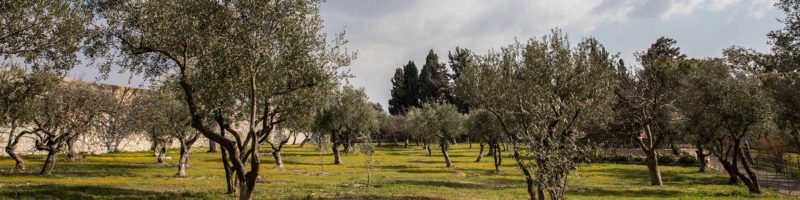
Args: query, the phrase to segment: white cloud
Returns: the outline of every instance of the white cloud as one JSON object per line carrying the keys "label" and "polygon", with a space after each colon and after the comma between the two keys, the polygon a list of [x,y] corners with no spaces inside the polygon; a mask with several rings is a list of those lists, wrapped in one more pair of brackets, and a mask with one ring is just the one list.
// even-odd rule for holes
{"label": "white cloud", "polygon": [[479,0],[391,0],[381,1],[337,0],[323,3],[322,15],[330,32],[339,30],[346,25],[350,41],[349,48],[359,50],[359,58],[352,63],[351,72],[357,77],[350,81],[357,86],[364,86],[371,100],[385,104],[388,100],[391,86],[390,79],[395,69],[413,59],[420,68],[424,63],[424,57],[428,50],[432,49],[439,54],[440,62],[447,62],[447,52],[457,46],[466,47],[479,53],[511,43],[515,39],[524,40],[531,37],[539,37],[554,27],[565,29],[571,34],[590,35],[605,25],[614,25],[637,24],[639,30],[648,29],[655,24],[687,20],[680,17],[703,15],[702,11],[726,12],[734,10],[749,11],[750,15],[763,16],[770,11],[772,0],[753,0],[757,2],[734,0],[530,0],[495,0],[491,1]]}
{"label": "white cloud", "polygon": [[673,17],[678,16],[690,15],[697,8],[703,3],[703,0],[670,0],[666,11],[662,13],[660,17],[664,20],[669,20]]}
{"label": "white cloud", "polygon": [[738,4],[740,0],[711,0],[709,3],[708,8],[713,11],[720,11],[724,10],[733,5]]}
{"label": "white cloud", "polygon": [[748,8],[748,15],[755,18],[761,18],[763,17],[772,9],[775,2],[774,0],[753,0],[750,4]]}

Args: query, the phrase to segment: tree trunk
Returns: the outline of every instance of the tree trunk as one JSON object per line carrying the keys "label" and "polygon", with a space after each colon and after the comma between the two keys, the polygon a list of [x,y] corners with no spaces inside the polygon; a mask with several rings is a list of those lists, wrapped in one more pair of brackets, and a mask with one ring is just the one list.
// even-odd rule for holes
{"label": "tree trunk", "polygon": [[8,146],[5,148],[5,152],[15,161],[15,170],[18,171],[24,171],[26,170],[25,166],[24,161],[20,156],[16,154],[14,150],[15,150],[16,145],[12,145],[14,146]]}
{"label": "tree trunk", "polygon": [[405,148],[408,148],[409,144],[409,140],[407,138],[405,141],[405,146],[404,144]]}
{"label": "tree trunk", "polygon": [[680,151],[675,144],[674,139],[670,139],[670,147],[672,152],[674,156],[679,157],[681,156]]}
{"label": "tree trunk", "polygon": [[304,140],[302,140],[299,147],[302,148],[303,148],[306,143],[311,139],[307,137],[308,138],[304,138]]}
{"label": "tree trunk", "polygon": [[227,189],[227,194],[233,194],[237,192],[238,192],[238,187],[234,172],[231,168],[228,157],[227,156],[227,152],[225,148],[221,148],[221,152],[224,170],[225,170],[225,174]]}
{"label": "tree trunk", "polygon": [[446,140],[442,140],[444,141],[440,144],[441,146],[441,150],[445,160],[446,166],[447,168],[453,167],[453,163],[451,161],[449,157],[448,150],[448,146],[449,146],[447,141]]}
{"label": "tree trunk", "polygon": [[[745,149],[739,149],[739,155],[741,156],[742,160],[742,165],[750,180],[746,181],[742,181],[748,186],[749,192],[753,193],[757,193],[759,194],[761,193],[761,189],[758,177],[752,169],[750,162],[749,156],[746,155],[749,153],[749,144],[745,143]],[[747,149],[748,153],[744,153]]]}
{"label": "tree trunk", "polygon": [[653,149],[649,149],[645,151],[646,155],[646,164],[648,168],[648,172],[650,176],[651,180],[651,185],[656,186],[662,186],[663,184],[659,168],[658,167],[657,152]]}
{"label": "tree trunk", "polygon": [[332,146],[332,150],[334,155],[335,161],[334,159],[334,164],[339,165],[343,164],[342,163],[340,158],[340,154],[338,148],[339,144],[338,143],[334,143]]}
{"label": "tree trunk", "polygon": [[182,177],[186,176],[186,166],[187,168],[190,153],[189,149],[183,144],[182,143],[180,150],[180,158],[178,167],[178,171],[176,175],[177,176]]}
{"label": "tree trunk", "polygon": [[40,173],[42,175],[47,175],[52,174],[53,168],[54,170],[54,165],[56,161],[57,150],[54,148],[50,150],[49,149],[45,162],[44,160],[44,164]]}
{"label": "tree trunk", "polygon": [[697,148],[696,155],[698,161],[699,167],[699,172],[706,172],[706,169],[708,165],[708,161],[702,145],[697,144],[696,147]]}
{"label": "tree trunk", "polygon": [[219,152],[219,146],[214,141],[209,139],[208,141],[209,143],[209,148],[207,152],[208,153],[214,153]]}
{"label": "tree trunk", "polygon": [[158,164],[166,164],[166,158],[168,150],[166,144],[164,144],[160,149],[158,154],[157,159]]}
{"label": "tree trunk", "polygon": [[537,198],[541,200],[544,200],[545,198],[545,191],[543,185],[544,184],[539,183],[537,186]]}
{"label": "tree trunk", "polygon": [[479,146],[480,146],[479,155],[478,155],[476,160],[474,161],[476,162],[480,162],[480,161],[483,156],[484,146],[485,146],[484,143],[480,143]]}
{"label": "tree trunk", "polygon": [[[496,151],[495,155],[493,155],[495,168],[495,173],[497,174],[501,174],[502,172],[501,168],[502,162],[502,156],[500,151]],[[501,147],[499,146],[501,145],[497,144],[492,145],[494,146],[493,148],[498,149]],[[491,148],[493,147],[489,147]]]}
{"label": "tree trunk", "polygon": [[524,177],[525,175],[526,185],[527,191],[531,200],[537,200],[536,191],[534,188],[535,183],[528,168],[524,165],[524,163],[521,158],[519,150],[515,149],[514,154],[514,158],[517,163],[518,166],[523,173]]}
{"label": "tree trunk", "polygon": [[468,138],[467,136],[466,141],[469,145],[469,147],[467,148],[472,149],[472,144],[469,137]]}
{"label": "tree trunk", "polygon": [[[248,185],[249,180],[244,180],[246,181],[240,181],[239,185],[240,193],[239,200],[252,200],[252,193],[254,190],[255,189],[251,186],[253,185]],[[250,173],[247,174],[250,175]]]}
{"label": "tree trunk", "polygon": [[274,156],[275,164],[277,169],[283,169],[283,164],[281,156],[281,150],[275,150],[272,152],[273,158]]}
{"label": "tree trunk", "polygon": [[77,136],[76,136],[69,138],[67,141],[67,158],[66,160],[71,162],[74,161],[78,160],[78,157],[76,149],[75,144],[77,140]]}
{"label": "tree trunk", "polygon": [[344,152],[347,154],[350,154],[351,152],[351,141],[349,138],[345,140],[344,148]]}
{"label": "tree trunk", "polygon": [[432,151],[429,144],[425,144],[423,148],[425,148],[427,150],[428,154],[427,156],[432,156]]}

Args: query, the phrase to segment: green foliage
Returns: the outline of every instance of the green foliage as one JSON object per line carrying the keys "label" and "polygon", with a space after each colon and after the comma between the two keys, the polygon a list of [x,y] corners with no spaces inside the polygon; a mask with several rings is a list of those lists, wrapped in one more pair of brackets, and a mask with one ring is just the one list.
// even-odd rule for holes
{"label": "green foliage", "polygon": [[376,112],[368,101],[367,97],[363,90],[354,88],[351,86],[344,86],[341,90],[337,91],[329,103],[318,115],[315,122],[315,130],[320,133],[331,135],[331,139],[335,145],[344,144],[348,141],[369,137],[369,134],[375,130],[377,130],[379,125],[376,116]]}
{"label": "green foliage", "polygon": [[23,58],[25,63],[29,65],[34,69],[47,71],[51,69],[55,72],[64,73],[80,62],[77,57],[77,52],[81,50],[83,40],[90,35],[89,25],[92,21],[91,14],[84,1],[68,0],[61,1],[43,0],[32,0],[28,1],[0,1],[0,10],[2,10],[0,24],[0,56],[5,58],[14,57]]}
{"label": "green foliage", "polygon": [[464,116],[458,112],[454,105],[449,104],[424,104],[422,108],[413,108],[406,116],[406,120],[407,130],[411,136],[428,144],[442,143],[446,145],[455,138],[463,134],[463,130]]}
{"label": "green foliage", "polygon": [[422,103],[442,103],[447,102],[450,89],[449,80],[446,67],[444,63],[439,63],[439,57],[431,49],[425,58],[426,62],[421,71],[419,78],[419,91],[420,95],[419,98]]}
{"label": "green foliage", "polygon": [[585,39],[573,49],[568,42],[567,36],[555,29],[551,34],[544,37],[540,40],[531,39],[524,43],[517,43],[482,57],[476,67],[465,70],[458,82],[459,94],[468,97],[470,104],[481,106],[493,114],[501,124],[501,129],[511,140],[512,144],[518,145],[517,150],[524,150],[536,163],[535,169],[530,161],[517,159],[523,170],[535,170],[535,178],[526,173],[530,185],[534,181],[559,198],[563,195],[567,175],[575,169],[576,160],[583,148],[575,142],[585,135],[581,127],[603,124],[610,119],[611,103],[615,101],[613,90],[616,85],[614,64],[615,58],[611,55],[593,38]]}

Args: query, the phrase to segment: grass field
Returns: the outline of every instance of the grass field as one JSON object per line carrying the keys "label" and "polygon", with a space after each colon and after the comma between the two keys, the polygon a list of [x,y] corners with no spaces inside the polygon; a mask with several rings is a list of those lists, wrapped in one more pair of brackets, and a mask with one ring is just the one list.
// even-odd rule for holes
{"label": "grass field", "polygon": [[[373,175],[374,187],[363,187],[366,180],[363,155],[345,155],[341,166],[331,165],[333,159],[330,152],[325,152],[324,160],[327,176],[317,176],[320,171],[320,157],[310,144],[303,149],[292,145],[284,149],[285,170],[274,169],[272,157],[265,154],[262,158],[262,176],[267,180],[256,187],[255,199],[527,199],[524,182],[511,158],[504,159],[504,174],[494,174],[491,156],[478,163],[473,162],[477,153],[477,144],[473,150],[462,144],[454,147],[451,153],[456,168],[445,168],[442,157],[437,154],[429,158],[420,147],[380,147],[376,156],[381,161]],[[218,154],[204,153],[204,149],[195,149],[185,179],[172,176],[176,173],[177,153],[171,152],[172,159],[169,165],[158,165],[150,152],[119,153],[91,156],[80,162],[66,162],[59,158],[53,176],[37,176],[42,157],[27,157],[28,173],[12,173],[4,172],[13,167],[13,161],[6,157],[0,158],[0,168],[5,170],[0,178],[0,199],[233,199],[225,193],[224,175]],[[743,186],[724,185],[727,179],[724,174],[716,172],[699,173],[695,167],[666,166],[661,167],[665,186],[661,187],[647,186],[648,178],[645,165],[605,164],[588,164],[579,166],[579,170],[569,177],[567,199],[739,199],[743,198],[780,199],[790,198],[768,190],[762,195],[750,195]]]}

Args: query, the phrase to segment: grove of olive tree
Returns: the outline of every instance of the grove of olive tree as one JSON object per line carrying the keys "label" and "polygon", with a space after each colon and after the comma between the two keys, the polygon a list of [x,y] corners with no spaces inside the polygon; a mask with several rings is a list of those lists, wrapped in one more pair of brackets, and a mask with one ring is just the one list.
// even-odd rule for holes
{"label": "grove of olive tree", "polygon": [[[319,11],[321,1],[315,0],[298,1],[100,1],[94,7],[97,16],[105,21],[101,28],[105,39],[102,48],[96,48],[92,56],[121,57],[116,59],[106,59],[123,68],[150,77],[159,77],[169,74],[176,76],[191,118],[191,125],[206,137],[220,145],[224,152],[223,161],[228,179],[228,192],[238,192],[240,199],[250,199],[260,173],[259,150],[276,125],[284,121],[283,115],[302,109],[281,103],[291,95],[302,95],[301,91],[333,84],[343,77],[338,69],[348,64],[354,55],[344,53],[343,45],[346,41],[341,33],[331,42],[322,31],[322,22]],[[219,131],[215,131],[206,121],[216,121]],[[241,124],[242,131],[232,127],[233,123]],[[121,54],[116,54],[114,50],[119,50]]]}
{"label": "grove of olive tree", "polygon": [[603,124],[609,120],[611,105],[615,98],[613,91],[616,84],[615,73],[615,57],[606,51],[598,41],[592,38],[585,39],[573,48],[569,43],[567,37],[557,29],[540,40],[531,39],[523,43],[516,43],[495,52],[479,57],[475,67],[468,67],[460,76],[457,86],[460,95],[467,98],[471,106],[485,109],[497,119],[502,131],[509,140],[514,149],[514,158],[526,179],[527,189],[531,199],[543,199],[545,190],[552,199],[562,199],[566,188],[567,175],[574,170],[583,147],[578,145],[577,140],[585,135],[582,128],[591,125]]}

